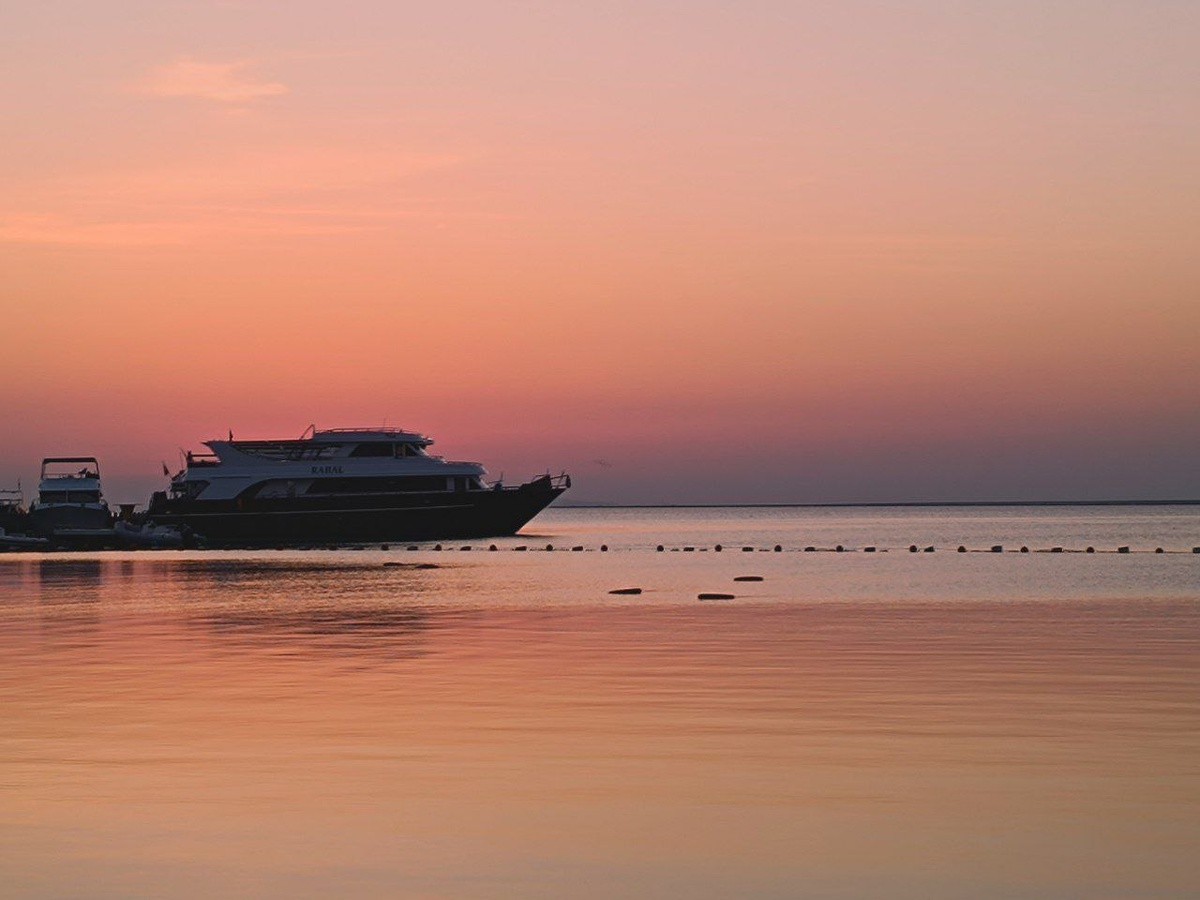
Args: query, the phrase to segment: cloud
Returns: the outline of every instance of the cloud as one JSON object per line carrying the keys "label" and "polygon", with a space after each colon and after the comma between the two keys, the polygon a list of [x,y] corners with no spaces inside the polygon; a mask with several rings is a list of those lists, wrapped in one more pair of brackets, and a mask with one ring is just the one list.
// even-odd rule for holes
{"label": "cloud", "polygon": [[135,92],[157,96],[198,98],[226,104],[242,105],[266,98],[287,93],[289,89],[283,83],[256,78],[250,71],[255,64],[251,59],[229,62],[206,62],[189,57],[182,57],[170,63],[151,70],[134,88]]}

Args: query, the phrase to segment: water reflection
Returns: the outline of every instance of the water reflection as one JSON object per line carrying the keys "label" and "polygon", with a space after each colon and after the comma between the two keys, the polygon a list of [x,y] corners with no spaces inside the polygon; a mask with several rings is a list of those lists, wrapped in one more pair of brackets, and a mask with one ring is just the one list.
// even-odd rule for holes
{"label": "water reflection", "polygon": [[299,655],[328,655],[371,658],[382,661],[418,657],[424,653],[423,645],[430,629],[436,626],[436,616],[416,607],[359,607],[351,609],[311,607],[298,609],[279,609],[220,611],[188,618],[187,625],[211,631],[211,638],[225,645],[232,639],[256,650],[285,649]]}
{"label": "water reflection", "polygon": [[[1177,575],[1109,600],[1075,576],[1128,569],[1129,560],[912,557],[754,556],[754,570],[767,578],[728,604],[697,603],[694,589],[726,585],[749,564],[741,555],[619,557],[615,554],[465,554],[433,571],[382,565],[395,554],[331,555],[160,556],[38,561],[0,568],[0,704],[4,878],[26,896],[153,896],[169,883],[173,897],[328,896],[580,897],[879,896],[898,897],[1195,896],[1200,880],[1192,860],[1200,834],[1200,606],[1195,588],[1180,597],[1190,557],[1159,569]],[[606,595],[617,573],[654,589],[634,599]],[[1042,576],[1051,566],[1071,592],[1057,598]],[[995,573],[1027,571],[1028,591],[997,579]],[[847,572],[871,587],[847,588]]]}
{"label": "water reflection", "polygon": [[93,591],[109,573],[110,566],[98,560],[88,559],[58,558],[38,560],[31,568],[32,579],[40,593],[43,600],[61,596],[72,598],[94,596]]}

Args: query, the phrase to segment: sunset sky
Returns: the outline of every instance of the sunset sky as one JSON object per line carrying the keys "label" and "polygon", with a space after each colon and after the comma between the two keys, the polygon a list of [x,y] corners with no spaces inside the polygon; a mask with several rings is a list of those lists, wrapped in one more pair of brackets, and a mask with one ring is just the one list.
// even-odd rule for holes
{"label": "sunset sky", "polygon": [[399,425],[430,434],[447,457],[479,460],[510,482],[548,469],[573,473],[575,502],[817,502],[1200,497],[1200,4],[1180,0],[941,2],[478,2],[48,2],[8,4],[0,31],[0,301],[6,341],[0,360],[0,488],[22,481],[31,499],[42,455],[99,455],[110,501],[144,502],[168,465],[209,437],[297,437],[306,426]]}

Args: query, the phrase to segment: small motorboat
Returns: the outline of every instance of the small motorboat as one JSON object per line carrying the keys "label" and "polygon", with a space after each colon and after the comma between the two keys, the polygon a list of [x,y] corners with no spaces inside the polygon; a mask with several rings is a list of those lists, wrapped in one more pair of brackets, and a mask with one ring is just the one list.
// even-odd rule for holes
{"label": "small motorboat", "polygon": [[33,549],[47,546],[49,542],[46,538],[32,537],[21,534],[8,534],[4,528],[0,527],[0,549],[10,549],[14,550]]}
{"label": "small motorboat", "polygon": [[136,525],[119,519],[114,526],[118,541],[123,545],[135,547],[177,549],[184,547],[187,537],[180,528],[147,522],[140,525]]}

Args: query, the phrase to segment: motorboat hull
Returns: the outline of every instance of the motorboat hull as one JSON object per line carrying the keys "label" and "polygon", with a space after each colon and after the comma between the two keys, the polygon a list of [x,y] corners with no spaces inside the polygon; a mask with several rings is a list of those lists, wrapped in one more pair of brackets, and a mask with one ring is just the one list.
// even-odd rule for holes
{"label": "motorboat hull", "polygon": [[517,487],[489,490],[383,494],[350,498],[324,497],[242,498],[220,501],[173,499],[158,494],[146,514],[157,525],[186,529],[209,546],[265,546],[378,542],[478,538],[514,534],[566,489],[547,477]]}
{"label": "motorboat hull", "polygon": [[90,505],[60,504],[35,505],[28,514],[30,530],[38,535],[46,537],[60,536],[70,532],[112,531],[112,516],[107,508]]}

